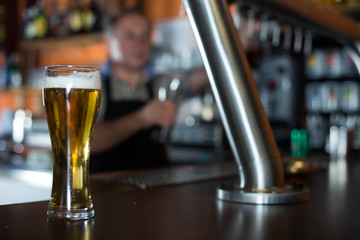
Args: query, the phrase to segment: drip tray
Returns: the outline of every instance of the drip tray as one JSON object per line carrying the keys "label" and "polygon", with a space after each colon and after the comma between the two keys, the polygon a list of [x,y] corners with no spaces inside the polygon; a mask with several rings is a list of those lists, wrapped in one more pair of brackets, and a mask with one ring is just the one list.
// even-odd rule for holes
{"label": "drip tray", "polygon": [[146,189],[150,187],[153,187],[169,185],[181,184],[227,177],[234,177],[238,175],[238,168],[235,162],[217,162],[219,163],[189,165],[183,166],[177,166],[164,168],[160,168],[147,170],[125,171],[92,174],[90,179],[105,182],[116,183],[122,185],[133,186],[142,189]]}

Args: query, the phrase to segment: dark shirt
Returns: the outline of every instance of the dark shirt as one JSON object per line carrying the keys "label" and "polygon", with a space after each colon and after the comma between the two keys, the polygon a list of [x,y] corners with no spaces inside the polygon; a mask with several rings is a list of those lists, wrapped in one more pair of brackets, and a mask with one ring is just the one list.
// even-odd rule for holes
{"label": "dark shirt", "polygon": [[[156,141],[154,137],[153,137],[159,129],[157,126],[149,129],[138,132],[122,143],[101,154],[91,154],[90,161],[90,172],[114,171],[128,169],[138,169],[167,166],[167,157],[165,145]],[[105,76],[103,83],[103,87],[105,94],[106,107],[103,115],[103,121],[110,121],[122,116],[129,114],[141,108],[146,104],[146,100],[131,99],[127,100],[126,99],[114,100],[111,96],[111,83],[110,78]],[[146,84],[148,98],[150,99],[154,97],[152,86],[153,81],[149,80]]]}

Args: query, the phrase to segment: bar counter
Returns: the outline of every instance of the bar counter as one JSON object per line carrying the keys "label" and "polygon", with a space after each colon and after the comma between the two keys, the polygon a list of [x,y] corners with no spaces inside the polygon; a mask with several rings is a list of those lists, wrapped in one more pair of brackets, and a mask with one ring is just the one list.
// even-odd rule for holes
{"label": "bar counter", "polygon": [[92,180],[91,185],[94,204],[96,213],[92,220],[80,221],[59,222],[50,220],[46,218],[47,201],[0,206],[0,240],[16,239],[87,239],[184,239],[188,240],[217,239],[278,239],[318,239],[360,239],[360,159],[353,160],[337,160],[331,161],[326,169],[309,174],[287,176],[286,180],[300,182],[310,189],[310,201],[298,204],[282,205],[263,205],[241,204],[216,200],[215,187],[222,183],[236,181],[236,178],[214,179],[183,184],[153,187],[143,190],[112,183],[106,183]]}

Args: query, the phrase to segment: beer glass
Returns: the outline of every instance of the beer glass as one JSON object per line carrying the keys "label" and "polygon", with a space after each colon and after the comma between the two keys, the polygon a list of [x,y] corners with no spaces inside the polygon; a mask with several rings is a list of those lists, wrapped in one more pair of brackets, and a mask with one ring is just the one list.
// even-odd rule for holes
{"label": "beer glass", "polygon": [[94,67],[80,66],[48,66],[45,68],[43,92],[43,102],[50,134],[52,148],[53,162],[53,179],[51,197],[48,208],[47,214],[49,218],[54,219],[77,220],[84,219],[88,219],[94,216],[94,209],[89,186],[89,164],[90,146],[96,120],[100,105],[101,93],[101,79],[99,69]]}

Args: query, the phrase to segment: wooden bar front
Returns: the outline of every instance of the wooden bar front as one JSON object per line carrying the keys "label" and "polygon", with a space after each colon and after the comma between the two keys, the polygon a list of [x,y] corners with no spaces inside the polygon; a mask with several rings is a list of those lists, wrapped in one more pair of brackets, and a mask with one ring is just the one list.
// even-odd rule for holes
{"label": "wooden bar front", "polygon": [[97,182],[92,182],[94,204],[96,213],[95,218],[89,221],[69,222],[56,222],[47,219],[46,213],[48,201],[0,206],[0,239],[4,240],[11,239],[146,239],[184,239],[188,240],[217,239],[293,239],[337,239],[360,239],[360,224],[359,220],[360,212],[360,158],[352,161],[345,160],[330,162],[328,169],[311,174],[299,176],[294,180],[303,182],[311,191],[310,201],[305,203],[285,205],[259,205],[243,204],[221,201],[216,199],[215,190],[217,185],[226,181],[235,181],[235,179],[222,179],[185,184],[150,188],[146,190],[142,190]]}

